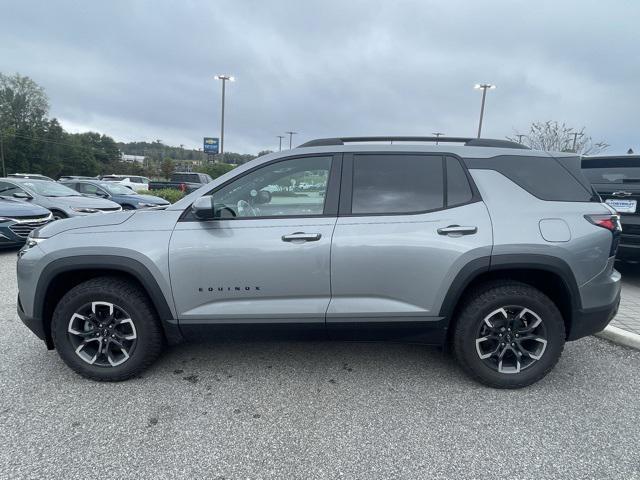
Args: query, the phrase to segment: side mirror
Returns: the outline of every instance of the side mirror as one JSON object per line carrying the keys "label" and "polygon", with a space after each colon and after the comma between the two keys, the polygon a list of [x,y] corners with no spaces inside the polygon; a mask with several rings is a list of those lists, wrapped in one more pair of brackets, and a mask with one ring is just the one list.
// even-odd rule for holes
{"label": "side mirror", "polygon": [[204,196],[195,200],[191,207],[191,209],[195,217],[202,221],[217,219],[227,219],[236,217],[236,213],[229,207],[223,204],[215,204],[212,196]]}
{"label": "side mirror", "polygon": [[29,200],[33,198],[30,195],[25,192],[21,191],[13,193],[13,197],[21,199],[27,199]]}
{"label": "side mirror", "polygon": [[195,200],[191,207],[192,212],[195,217],[200,220],[210,220],[214,219],[214,209],[213,200],[212,196],[204,196]]}

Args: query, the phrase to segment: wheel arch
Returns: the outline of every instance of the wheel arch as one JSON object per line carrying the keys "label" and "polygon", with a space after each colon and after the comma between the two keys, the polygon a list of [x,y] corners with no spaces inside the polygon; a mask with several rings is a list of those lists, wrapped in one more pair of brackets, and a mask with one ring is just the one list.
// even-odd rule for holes
{"label": "wheel arch", "polygon": [[454,280],[443,302],[439,315],[449,319],[447,338],[449,338],[455,323],[458,310],[462,305],[467,294],[487,281],[498,280],[512,280],[522,282],[540,290],[554,302],[560,311],[564,320],[567,339],[571,336],[571,329],[575,315],[581,308],[581,301],[577,283],[568,264],[559,258],[540,254],[505,254],[482,258],[471,262],[460,271]]}
{"label": "wheel arch", "polygon": [[165,336],[169,344],[180,343],[182,337],[170,306],[158,283],[150,271],[140,262],[129,257],[91,255],[62,258],[49,263],[42,272],[38,280],[34,302],[34,317],[41,319],[46,343],[48,348],[54,348],[51,336],[51,322],[54,309],[64,294],[77,285],[89,279],[104,276],[116,276],[128,279],[142,288],[150,299],[159,317]]}

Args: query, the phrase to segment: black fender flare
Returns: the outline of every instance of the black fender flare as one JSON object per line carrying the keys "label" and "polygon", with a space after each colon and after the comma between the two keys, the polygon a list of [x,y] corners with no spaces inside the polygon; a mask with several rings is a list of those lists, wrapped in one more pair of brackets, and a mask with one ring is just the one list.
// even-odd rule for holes
{"label": "black fender flare", "polygon": [[169,344],[180,343],[182,339],[177,320],[175,319],[168,302],[157,281],[147,267],[137,260],[129,257],[113,255],[80,255],[57,259],[48,264],[42,271],[37,283],[34,301],[34,317],[42,322],[44,331],[50,336],[49,330],[46,325],[50,319],[45,318],[45,309],[48,291],[54,279],[60,274],[84,270],[100,270],[125,273],[132,276],[141,284],[157,311],[166,337]]}
{"label": "black fender flare", "polygon": [[567,319],[571,325],[576,313],[582,308],[578,285],[571,269],[565,261],[557,257],[541,254],[499,254],[490,256],[481,257],[470,262],[462,268],[453,281],[443,301],[439,315],[450,320],[466,288],[481,274],[494,271],[516,269],[545,271],[555,274],[561,279],[570,295],[571,313],[571,318]]}

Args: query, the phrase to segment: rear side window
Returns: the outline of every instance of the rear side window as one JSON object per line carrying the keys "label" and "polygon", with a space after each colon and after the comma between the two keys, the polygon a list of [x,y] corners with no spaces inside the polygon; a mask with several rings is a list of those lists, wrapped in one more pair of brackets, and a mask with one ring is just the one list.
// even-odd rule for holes
{"label": "rear side window", "polygon": [[354,155],[353,178],[352,214],[408,214],[444,208],[444,185],[442,158],[437,156],[413,155],[364,154]]}
{"label": "rear side window", "polygon": [[582,174],[578,171],[572,173],[556,159],[551,157],[517,156],[507,155],[480,159],[467,158],[465,161],[469,169],[488,169],[497,171],[539,199],[551,201],[571,201],[586,202],[594,200],[594,193],[589,189],[587,180],[576,178]]}
{"label": "rear side window", "polygon": [[471,201],[473,196],[472,190],[465,172],[459,161],[455,158],[447,157],[446,162],[447,194],[447,206],[450,207],[467,203]]}

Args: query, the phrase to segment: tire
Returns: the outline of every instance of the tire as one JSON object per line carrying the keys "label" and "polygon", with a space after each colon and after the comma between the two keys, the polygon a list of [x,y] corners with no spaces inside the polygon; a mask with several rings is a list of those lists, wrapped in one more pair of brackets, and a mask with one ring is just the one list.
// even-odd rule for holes
{"label": "tire", "polygon": [[474,379],[492,388],[514,389],[528,386],[543,378],[557,363],[562,353],[566,337],[563,318],[556,305],[544,294],[534,287],[515,281],[499,281],[488,283],[475,290],[465,299],[456,322],[453,334],[454,352],[463,370]]}
{"label": "tire", "polygon": [[154,308],[145,292],[137,285],[124,279],[113,277],[98,277],[77,285],[62,297],[54,311],[51,328],[53,341],[59,355],[66,364],[78,374],[97,381],[122,381],[137,375],[153,363],[161,353],[163,342],[163,334]]}
{"label": "tire", "polygon": [[51,212],[54,218],[54,220],[56,220],[68,218],[68,216],[64,213],[60,211],[56,210],[51,210]]}

